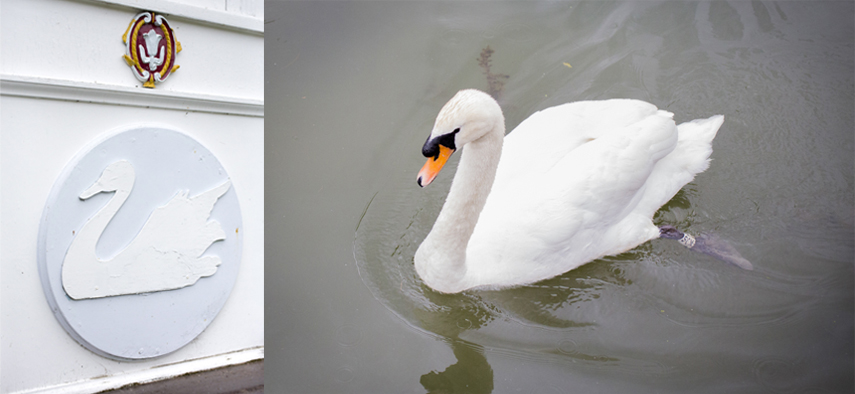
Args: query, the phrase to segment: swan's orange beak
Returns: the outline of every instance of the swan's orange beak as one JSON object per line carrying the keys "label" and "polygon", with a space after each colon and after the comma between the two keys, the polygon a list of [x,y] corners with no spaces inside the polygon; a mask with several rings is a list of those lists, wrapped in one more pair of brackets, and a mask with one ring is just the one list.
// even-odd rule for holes
{"label": "swan's orange beak", "polygon": [[418,174],[417,181],[420,186],[424,187],[431,183],[438,174],[449,158],[455,150],[447,147],[443,145],[439,145],[439,152],[438,156],[429,158]]}

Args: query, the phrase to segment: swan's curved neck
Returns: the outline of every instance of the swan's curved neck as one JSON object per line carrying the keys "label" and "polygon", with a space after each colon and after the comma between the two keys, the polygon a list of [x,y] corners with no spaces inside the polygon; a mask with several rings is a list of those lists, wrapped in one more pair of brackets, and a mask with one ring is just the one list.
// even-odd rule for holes
{"label": "swan's curved neck", "polygon": [[78,235],[74,238],[66,256],[79,256],[83,254],[90,255],[88,257],[89,261],[95,261],[106,262],[98,258],[95,250],[98,241],[109,223],[128,198],[134,183],[131,181],[130,186],[126,188],[119,188],[106,205],[84,224]]}
{"label": "swan's curved neck", "polygon": [[463,147],[456,174],[443,207],[431,231],[419,248],[423,255],[416,259],[417,267],[422,277],[432,288],[445,292],[457,292],[469,287],[464,281],[466,270],[466,249],[493,184],[502,149],[504,134],[504,123],[499,121],[497,128],[478,139],[467,144]]}

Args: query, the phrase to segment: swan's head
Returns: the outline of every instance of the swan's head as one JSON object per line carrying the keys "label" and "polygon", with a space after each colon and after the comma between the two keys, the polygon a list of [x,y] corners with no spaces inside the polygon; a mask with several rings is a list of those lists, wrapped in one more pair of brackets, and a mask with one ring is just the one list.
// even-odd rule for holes
{"label": "swan's head", "polygon": [[111,192],[119,190],[130,190],[134,182],[135,174],[133,167],[128,161],[122,160],[110,164],[102,173],[97,181],[79,196],[82,201],[102,192]]}
{"label": "swan's head", "polygon": [[477,140],[490,133],[499,133],[500,137],[504,135],[504,119],[500,106],[489,94],[474,89],[460,90],[456,95],[443,106],[438,115],[433,129],[422,149],[422,154],[429,159],[419,173],[417,180],[418,184],[423,187],[428,185],[437,175],[453,152],[468,143]]}

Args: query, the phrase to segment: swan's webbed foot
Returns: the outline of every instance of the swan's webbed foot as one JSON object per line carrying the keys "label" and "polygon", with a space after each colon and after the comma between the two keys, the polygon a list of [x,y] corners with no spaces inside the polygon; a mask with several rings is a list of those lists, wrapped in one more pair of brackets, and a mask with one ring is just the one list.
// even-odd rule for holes
{"label": "swan's webbed foot", "polygon": [[742,257],[739,253],[729,242],[714,235],[702,234],[696,237],[680,231],[674,227],[669,225],[660,227],[660,238],[664,238],[677,240],[689,249],[706,254],[739,267],[746,270],[753,270],[753,265],[746,259]]}
{"label": "swan's webbed foot", "polygon": [[673,226],[667,225],[659,227],[660,233],[660,238],[674,239],[676,240],[681,238],[685,235]]}

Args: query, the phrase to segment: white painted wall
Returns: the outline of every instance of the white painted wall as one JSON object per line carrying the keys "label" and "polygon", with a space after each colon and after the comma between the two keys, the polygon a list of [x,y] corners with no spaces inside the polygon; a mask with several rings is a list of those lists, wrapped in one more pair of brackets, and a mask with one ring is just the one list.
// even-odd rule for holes
{"label": "white painted wall", "polygon": [[[0,10],[0,393],[27,392],[93,392],[136,381],[143,381],[263,357],[263,261],[263,142],[263,1],[156,0],[76,1],[48,0],[3,0]],[[117,128],[149,122],[172,126],[198,140],[214,154],[229,173],[240,200],[245,232],[241,268],[230,298],[212,324],[187,346],[163,357],[137,362],[124,362],[98,356],[77,343],[63,329],[50,310],[40,283],[36,257],[39,223],[48,193],[67,162],[94,138]],[[142,9],[165,13],[184,49],[176,58],[181,68],[153,90],[141,88],[123,60],[122,35],[135,14]]]}

